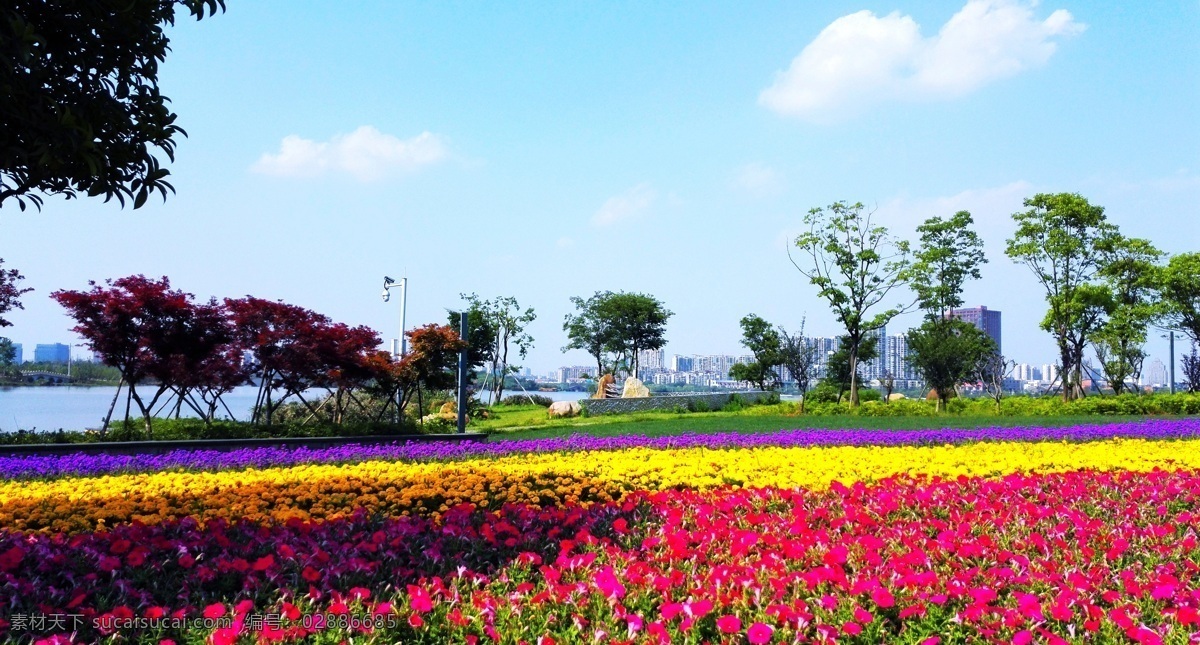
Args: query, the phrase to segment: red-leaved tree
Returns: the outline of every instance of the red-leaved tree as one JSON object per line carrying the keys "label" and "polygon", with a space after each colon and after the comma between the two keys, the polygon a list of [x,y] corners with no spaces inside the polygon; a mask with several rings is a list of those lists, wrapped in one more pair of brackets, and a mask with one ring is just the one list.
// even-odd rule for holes
{"label": "red-leaved tree", "polygon": [[[105,363],[118,369],[130,400],[135,403],[142,414],[147,437],[152,435],[152,419],[155,407],[164,394],[175,391],[183,400],[187,388],[194,385],[195,371],[221,349],[227,349],[232,336],[216,303],[196,305],[191,294],[170,288],[168,277],[156,280],[136,275],[106,282],[106,287],[90,281],[90,291],[56,291],[50,296],[64,307],[77,323],[73,330],[87,340],[89,347]],[[106,431],[117,399],[115,395],[102,431]],[[148,397],[137,389],[143,385],[152,388]],[[125,420],[130,416],[127,402]]]}
{"label": "red-leaved tree", "polygon": [[15,309],[24,309],[20,301],[20,296],[33,290],[29,288],[19,288],[18,283],[25,278],[15,269],[2,269],[3,259],[0,259],[0,327],[7,327],[12,325],[4,316],[8,312]]}

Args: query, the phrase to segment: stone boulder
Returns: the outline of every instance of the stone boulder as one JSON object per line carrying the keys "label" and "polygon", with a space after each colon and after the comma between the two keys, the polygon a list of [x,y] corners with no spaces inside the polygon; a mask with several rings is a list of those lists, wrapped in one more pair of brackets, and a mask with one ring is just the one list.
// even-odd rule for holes
{"label": "stone boulder", "polygon": [[566,418],[578,416],[582,411],[582,407],[580,403],[576,401],[558,401],[551,404],[547,411],[550,418]]}
{"label": "stone boulder", "polygon": [[448,420],[456,420],[457,418],[456,403],[452,401],[447,401],[442,405],[436,415]]}
{"label": "stone boulder", "polygon": [[643,398],[651,396],[649,390],[638,378],[628,377],[625,382],[621,398]]}
{"label": "stone boulder", "polygon": [[888,401],[894,401],[908,398],[904,394],[900,393],[893,393],[888,396]]}
{"label": "stone boulder", "polygon": [[598,399],[602,399],[606,398],[606,390],[608,386],[614,384],[615,380],[612,374],[605,374],[598,379],[596,392],[593,394],[592,398]]}

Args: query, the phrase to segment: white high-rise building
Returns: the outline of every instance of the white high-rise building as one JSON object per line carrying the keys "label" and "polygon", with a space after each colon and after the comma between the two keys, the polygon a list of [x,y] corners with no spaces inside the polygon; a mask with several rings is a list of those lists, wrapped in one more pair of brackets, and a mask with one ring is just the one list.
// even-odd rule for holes
{"label": "white high-rise building", "polygon": [[1160,387],[1169,386],[1169,375],[1166,367],[1161,360],[1156,358],[1150,364],[1143,379],[1143,386]]}
{"label": "white high-rise building", "polygon": [[667,365],[666,363],[665,350],[661,349],[655,350],[643,350],[638,352],[638,357],[639,369],[664,369]]}

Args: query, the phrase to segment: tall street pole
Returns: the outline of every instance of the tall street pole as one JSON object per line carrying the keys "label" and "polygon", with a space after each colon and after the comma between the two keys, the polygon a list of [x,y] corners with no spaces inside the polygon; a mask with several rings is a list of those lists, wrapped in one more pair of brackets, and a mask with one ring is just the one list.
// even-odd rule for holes
{"label": "tall street pole", "polygon": [[[458,377],[457,400],[457,430],[459,434],[465,433],[467,418],[467,396],[468,374],[468,348],[464,347],[459,353],[458,360]],[[460,313],[460,339],[467,340],[468,336],[468,312],[464,311]]]}
{"label": "tall street pole", "polygon": [[1174,345],[1175,335],[1173,330],[1169,334],[1169,371],[1170,393],[1174,394],[1176,392],[1175,377],[1175,353]]}
{"label": "tall street pole", "polygon": [[407,278],[405,277],[399,280],[401,292],[400,307],[400,334],[399,338],[400,348],[400,352],[399,357],[404,357],[407,353],[407,339],[405,335],[406,321]]}

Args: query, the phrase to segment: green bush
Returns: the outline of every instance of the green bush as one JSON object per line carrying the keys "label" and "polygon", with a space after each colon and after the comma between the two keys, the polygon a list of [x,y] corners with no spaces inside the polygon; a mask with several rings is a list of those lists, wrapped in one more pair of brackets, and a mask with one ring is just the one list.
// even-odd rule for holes
{"label": "green bush", "polygon": [[863,388],[858,391],[860,403],[867,402],[875,402],[883,400],[882,393],[875,389],[871,388]]}
{"label": "green bush", "polygon": [[838,391],[834,386],[822,383],[807,392],[806,401],[810,404],[833,403],[838,403],[839,395]]}
{"label": "green bush", "polygon": [[549,407],[553,404],[554,400],[547,396],[519,394],[521,395],[511,395],[504,398],[500,403],[504,405],[537,405],[543,407]]}

